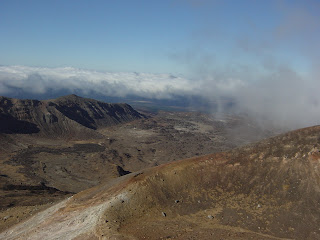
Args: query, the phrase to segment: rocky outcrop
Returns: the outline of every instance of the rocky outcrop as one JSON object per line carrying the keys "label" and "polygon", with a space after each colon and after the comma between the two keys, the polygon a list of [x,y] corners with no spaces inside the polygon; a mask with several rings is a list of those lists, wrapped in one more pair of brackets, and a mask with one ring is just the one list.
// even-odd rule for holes
{"label": "rocky outcrop", "polygon": [[53,135],[76,135],[85,133],[85,135],[96,134],[91,131],[96,129],[130,121],[144,117],[129,105],[124,103],[118,104],[112,104],[85,98],[74,95],[69,95],[57,99],[41,101],[35,100],[23,100],[4,97],[0,97],[0,133],[37,133]]}

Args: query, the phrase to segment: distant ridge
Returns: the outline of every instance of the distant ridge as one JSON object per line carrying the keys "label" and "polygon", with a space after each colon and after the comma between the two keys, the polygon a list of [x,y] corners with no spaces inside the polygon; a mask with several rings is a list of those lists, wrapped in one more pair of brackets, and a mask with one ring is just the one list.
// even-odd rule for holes
{"label": "distant ridge", "polygon": [[40,100],[17,99],[0,96],[0,133],[13,133],[26,134],[35,133],[55,135],[66,135],[97,134],[89,130],[95,130],[101,127],[105,127],[138,119],[145,117],[136,111],[129,105],[124,103],[114,104],[107,103],[87,98],[83,98],[73,94],[54,99],[39,101]]}

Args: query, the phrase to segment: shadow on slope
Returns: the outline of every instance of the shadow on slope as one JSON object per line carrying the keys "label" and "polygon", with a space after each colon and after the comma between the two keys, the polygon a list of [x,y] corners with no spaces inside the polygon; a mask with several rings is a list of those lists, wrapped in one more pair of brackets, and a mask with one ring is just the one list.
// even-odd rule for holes
{"label": "shadow on slope", "polygon": [[0,133],[13,134],[29,134],[36,133],[40,132],[40,130],[36,124],[22,120],[19,120],[11,116],[3,114],[0,113]]}

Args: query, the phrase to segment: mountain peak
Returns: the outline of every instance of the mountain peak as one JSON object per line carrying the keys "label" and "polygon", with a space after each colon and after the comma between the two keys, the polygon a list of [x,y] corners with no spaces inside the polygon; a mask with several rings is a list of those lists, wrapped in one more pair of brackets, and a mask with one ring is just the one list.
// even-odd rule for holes
{"label": "mountain peak", "polygon": [[59,97],[58,98],[49,100],[49,101],[53,101],[54,102],[63,100],[72,101],[87,99],[87,98],[82,97],[75,94],[69,94],[71,95],[67,95]]}

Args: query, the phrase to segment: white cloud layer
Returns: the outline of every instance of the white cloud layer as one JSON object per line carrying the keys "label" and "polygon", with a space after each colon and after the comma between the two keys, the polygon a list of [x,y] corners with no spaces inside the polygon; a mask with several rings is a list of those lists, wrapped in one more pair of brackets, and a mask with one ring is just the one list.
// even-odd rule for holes
{"label": "white cloud layer", "polygon": [[66,90],[70,92],[80,91],[85,94],[96,93],[111,97],[119,97],[134,96],[155,99],[173,99],[177,96],[181,97],[198,96],[210,102],[215,102],[220,106],[219,111],[224,111],[225,102],[218,104],[226,99],[233,102],[233,112],[246,113],[264,122],[271,122],[276,126],[292,128],[306,127],[320,123],[320,95],[318,91],[320,87],[319,79],[315,76],[304,78],[289,68],[282,66],[277,66],[269,72],[259,77],[255,81],[243,71],[231,75],[223,72],[217,73],[206,73],[195,80],[164,74],[111,72],[102,72],[72,68],[41,68],[21,66],[0,66],[0,95],[9,96],[18,90],[24,93],[45,95],[49,91],[59,91]]}
{"label": "white cloud layer", "polygon": [[133,95],[141,97],[161,99],[168,98],[175,94],[189,94],[197,90],[197,84],[181,77],[177,77],[167,74],[161,74],[114,72],[101,72],[68,67],[60,68],[45,68],[21,66],[0,66],[0,94],[4,95],[17,88],[29,93],[44,94],[49,90],[67,90],[71,91],[80,90],[84,92],[88,92],[93,91],[107,96],[124,97],[128,95]]}

